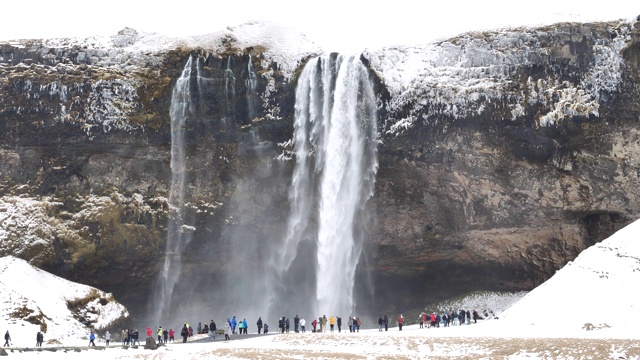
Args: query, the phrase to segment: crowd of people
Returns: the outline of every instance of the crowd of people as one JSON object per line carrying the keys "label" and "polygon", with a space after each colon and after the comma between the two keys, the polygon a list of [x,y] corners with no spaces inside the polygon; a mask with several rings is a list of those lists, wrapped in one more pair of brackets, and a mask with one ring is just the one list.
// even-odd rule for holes
{"label": "crowd of people", "polygon": [[460,309],[458,312],[451,310],[448,312],[437,313],[433,312],[431,314],[423,312],[419,315],[418,321],[420,328],[424,328],[426,323],[426,328],[434,327],[439,328],[441,324],[445,327],[459,325],[470,324],[472,319],[477,324],[477,320],[482,318],[474,308],[472,311]]}
{"label": "crowd of people", "polygon": [[[471,311],[461,309],[457,311],[451,310],[447,312],[422,312],[416,320],[420,328],[435,328],[469,324],[483,318],[475,309]],[[216,334],[224,334],[226,340],[230,340],[232,334],[249,334],[249,326],[246,319],[240,321],[235,315],[225,321],[221,330],[212,318],[208,324],[199,322],[197,326],[197,334],[205,334],[216,340]],[[343,321],[341,317],[332,315],[328,318],[324,315],[311,320],[311,332],[320,333],[342,331]],[[149,326],[146,330],[146,336],[151,338],[155,334],[158,342],[166,344],[175,341],[175,331],[158,326],[155,332]],[[122,345],[134,346],[140,345],[138,329],[122,329],[121,333]],[[304,317],[296,315],[293,319],[293,332],[298,333],[307,333],[307,322]],[[362,325],[360,318],[355,316],[350,316],[346,324],[347,329],[351,332],[359,332]],[[287,317],[283,316],[278,319],[279,334],[290,333],[291,320]],[[194,330],[188,323],[184,323],[180,333],[184,344],[194,334]],[[389,317],[385,314],[378,317],[378,331],[388,331],[390,323]],[[267,334],[270,326],[259,317],[256,323],[257,334]],[[38,330],[36,337],[36,346],[41,348],[44,338],[44,334]],[[396,322],[399,331],[402,331],[405,321],[404,315],[400,314]],[[89,335],[89,346],[95,346],[96,335],[92,329]],[[10,346],[11,338],[8,330],[5,334],[5,347]],[[111,338],[110,331],[105,332],[105,345],[109,346]]]}

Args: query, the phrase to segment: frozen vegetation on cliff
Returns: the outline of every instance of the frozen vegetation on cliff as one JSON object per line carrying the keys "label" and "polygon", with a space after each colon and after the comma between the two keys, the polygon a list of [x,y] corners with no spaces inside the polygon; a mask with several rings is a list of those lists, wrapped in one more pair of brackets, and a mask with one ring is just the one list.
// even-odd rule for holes
{"label": "frozen vegetation on cliff", "polygon": [[50,211],[60,204],[47,198],[40,200],[15,196],[5,196],[0,198],[0,254],[12,254],[16,256],[31,258],[35,263],[53,256],[53,240],[59,229],[51,217]]}
{"label": "frozen vegetation on cliff", "polygon": [[[615,91],[621,80],[621,68],[623,63],[621,51],[631,39],[632,21],[621,21],[598,24],[558,24],[550,27],[507,29],[490,32],[467,33],[440,43],[421,46],[388,48],[363,53],[374,70],[382,80],[390,93],[389,110],[393,113],[402,113],[406,108],[408,113],[400,119],[389,119],[384,126],[385,133],[396,134],[414,126],[417,121],[431,122],[443,117],[453,119],[466,118],[482,115],[488,107],[497,103],[508,108],[511,115],[501,120],[514,120],[525,115],[534,104],[541,104],[545,110],[537,119],[540,126],[552,125],[572,116],[599,116],[601,93]],[[589,44],[585,36],[594,36],[593,42],[588,52],[593,54],[594,61],[586,73],[579,73],[578,63],[585,60],[579,58],[570,42]],[[543,65],[551,71],[539,79],[528,78],[518,85],[518,69]],[[567,76],[580,78],[576,84],[562,78]],[[609,33],[610,37],[598,35],[594,28]]]}
{"label": "frozen vegetation on cliff", "polygon": [[305,37],[301,32],[269,22],[250,22],[210,34],[189,37],[171,38],[155,33],[141,33],[127,27],[114,36],[97,36],[85,38],[74,38],[10,41],[0,43],[7,46],[0,51],[0,95],[14,100],[5,103],[0,96],[0,113],[13,114],[22,117],[46,118],[52,115],[53,119],[34,121],[33,126],[45,127],[65,123],[77,125],[91,141],[99,134],[115,131],[131,132],[145,130],[144,124],[131,120],[136,117],[146,119],[149,115],[141,94],[160,92],[161,88],[149,88],[149,78],[164,79],[154,85],[162,87],[162,82],[171,81],[161,77],[162,67],[169,53],[189,49],[200,52],[206,56],[217,56],[242,55],[254,50],[262,55],[259,74],[268,83],[261,96],[267,118],[278,118],[279,109],[272,109],[269,99],[277,90],[276,73],[286,81],[291,81],[296,70],[306,58],[321,53],[321,49]]}
{"label": "frozen vegetation on cliff", "polygon": [[[500,120],[515,120],[524,117],[539,104],[544,110],[535,115],[538,126],[553,125],[573,116],[598,117],[603,93],[615,91],[620,83],[623,63],[621,51],[631,38],[632,20],[614,22],[586,24],[560,24],[538,28],[499,29],[492,32],[471,32],[439,43],[365,51],[363,55],[390,93],[388,108],[391,115],[383,125],[385,133],[396,134],[414,126],[417,121],[431,122],[484,115],[488,108],[504,108]],[[268,84],[261,96],[268,118],[279,119],[277,110],[269,109],[269,99],[277,90],[273,72],[281,73],[285,81],[291,81],[303,62],[311,56],[322,54],[322,49],[299,31],[273,23],[255,21],[209,34],[189,37],[173,38],[153,33],[141,33],[127,27],[115,35],[84,38],[33,40],[25,42],[7,42],[12,46],[41,56],[45,63],[16,65],[34,71],[50,75],[76,72],[80,64],[86,68],[80,71],[99,70],[105,72],[104,79],[62,83],[58,80],[40,83],[39,89],[28,81],[24,83],[25,96],[40,97],[46,94],[58,97],[57,114],[58,121],[86,123],[83,128],[89,138],[98,131],[106,132],[114,130],[132,131],[142,127],[127,120],[130,116],[141,109],[138,94],[148,89],[136,75],[162,66],[163,56],[177,49],[191,49],[222,56],[233,54],[240,55],[252,48],[264,55],[259,72]],[[539,77],[521,78],[524,69],[538,66],[548,69]],[[585,51],[592,59],[588,65],[575,48],[587,46]],[[13,108],[8,103],[4,108],[21,113],[39,109]],[[85,99],[84,91],[92,91],[90,99]],[[0,71],[16,72],[2,65]],[[12,60],[0,57],[0,63]]]}
{"label": "frozen vegetation on cliff", "polygon": [[[87,224],[101,226],[111,223],[125,214],[138,219],[143,218],[148,214],[155,214],[158,210],[151,209],[149,202],[161,204],[166,203],[166,198],[149,198],[146,203],[141,195],[135,193],[128,197],[114,191],[110,196],[99,196],[93,195],[82,197],[78,196],[73,200],[81,204],[75,213],[71,213],[61,210],[64,206],[62,202],[49,197],[36,197],[6,196],[0,197],[0,255],[11,255],[30,259],[31,263],[36,264],[48,263],[55,257],[54,248],[54,242],[58,241],[61,246],[74,249],[74,254],[70,262],[74,263],[83,257],[91,257],[99,248],[93,240],[96,235]],[[107,246],[106,240],[101,246]]]}

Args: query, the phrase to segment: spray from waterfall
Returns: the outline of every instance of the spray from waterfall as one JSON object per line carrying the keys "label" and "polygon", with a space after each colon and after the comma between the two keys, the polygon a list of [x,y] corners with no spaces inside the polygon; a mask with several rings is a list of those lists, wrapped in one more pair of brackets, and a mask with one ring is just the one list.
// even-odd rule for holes
{"label": "spray from waterfall", "polygon": [[[362,250],[367,224],[362,221],[367,200],[373,195],[374,183],[378,165],[376,156],[377,132],[376,104],[372,84],[367,70],[357,57],[323,57],[310,61],[303,70],[298,80],[296,95],[294,129],[294,144],[295,163],[289,197],[291,207],[283,245],[272,257],[272,265],[275,270],[276,281],[282,281],[288,274],[302,270],[295,265],[299,250],[305,242],[314,242],[315,258],[301,262],[307,266],[311,265],[315,267],[314,305],[310,310],[315,314],[329,314],[352,315],[355,309],[354,290],[356,270]],[[279,292],[272,292],[269,297],[270,307],[285,302]]]}
{"label": "spray from waterfall", "polygon": [[185,126],[188,118],[195,112],[195,105],[192,100],[191,90],[192,66],[192,58],[190,57],[185,65],[181,75],[177,80],[172,95],[170,108],[171,126],[171,168],[172,174],[169,198],[169,217],[164,265],[160,276],[158,290],[152,300],[154,304],[152,310],[156,325],[165,317],[166,313],[171,307],[173,291],[181,273],[182,261],[182,252],[191,239],[193,227],[189,225],[190,215],[185,205],[185,188],[187,183]]}

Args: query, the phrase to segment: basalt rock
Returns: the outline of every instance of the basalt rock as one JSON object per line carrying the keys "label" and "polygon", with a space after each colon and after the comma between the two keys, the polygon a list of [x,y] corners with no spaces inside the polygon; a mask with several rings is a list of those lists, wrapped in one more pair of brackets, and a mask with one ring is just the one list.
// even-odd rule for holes
{"label": "basalt rock", "polygon": [[[361,60],[370,68],[379,102],[379,165],[375,193],[371,205],[374,222],[359,273],[373,275],[379,307],[406,307],[473,290],[530,290],[583,251],[639,216],[640,156],[640,46],[637,23],[623,21],[591,24],[560,24],[542,28],[465,34],[427,48],[386,49],[362,54]],[[269,47],[243,43],[233,31],[196,44],[175,42],[152,49],[141,46],[149,38],[127,29],[104,43],[97,39],[7,42],[0,45],[0,255],[13,253],[61,276],[110,291],[133,312],[140,310],[163,263],[169,210],[171,142],[170,111],[172,90],[189,57],[194,62],[192,91],[199,99],[187,125],[188,205],[196,215],[193,240],[186,251],[191,261],[183,270],[186,275],[232,271],[229,264],[212,259],[216,249],[224,248],[234,225],[253,227],[256,234],[280,234],[288,212],[288,192],[292,167],[290,156],[293,129],[296,77],[305,61],[321,51],[305,51],[278,58]],[[413,74],[397,71],[414,58],[428,65]]]}

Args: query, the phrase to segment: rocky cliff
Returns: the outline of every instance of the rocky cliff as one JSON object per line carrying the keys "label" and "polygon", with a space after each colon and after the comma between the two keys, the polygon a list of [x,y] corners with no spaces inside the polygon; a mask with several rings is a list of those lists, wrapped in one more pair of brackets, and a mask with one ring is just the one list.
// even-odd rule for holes
{"label": "rocky cliff", "polygon": [[[479,289],[531,289],[590,246],[638,217],[640,174],[640,67],[640,24],[634,20],[587,24],[569,23],[539,28],[463,34],[456,38],[418,48],[385,48],[360,55],[375,80],[379,106],[379,167],[372,207],[374,225],[359,272],[373,274],[378,307],[419,305],[427,297],[435,299]],[[187,203],[195,218],[193,239],[187,250],[190,261],[185,274],[232,272],[224,261],[215,261],[240,224],[255,236],[280,236],[288,208],[287,194],[292,168],[290,162],[296,79],[304,62],[322,51],[299,34],[254,22],[215,34],[187,39],[171,39],[127,29],[109,38],[34,40],[0,43],[0,255],[13,254],[64,277],[110,291],[133,311],[140,310],[164,259],[169,205],[171,134],[169,114],[173,86],[190,57],[194,62],[195,115],[186,125],[189,182]]]}

